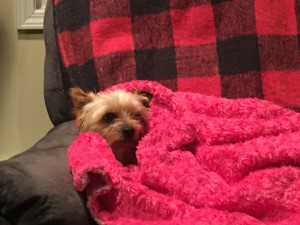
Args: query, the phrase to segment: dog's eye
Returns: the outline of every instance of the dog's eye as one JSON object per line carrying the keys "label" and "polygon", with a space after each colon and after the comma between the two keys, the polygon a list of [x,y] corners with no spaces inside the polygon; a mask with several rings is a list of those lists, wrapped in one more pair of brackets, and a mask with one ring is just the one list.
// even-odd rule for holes
{"label": "dog's eye", "polygon": [[138,112],[133,113],[131,116],[133,119],[138,119],[136,120],[141,119],[141,114]]}
{"label": "dog's eye", "polygon": [[141,99],[141,103],[142,103],[144,107],[149,108],[150,106],[150,102],[148,98],[145,97]]}
{"label": "dog's eye", "polygon": [[113,113],[109,112],[110,113],[106,113],[103,118],[105,121],[105,122],[109,122],[108,123],[113,121],[116,117],[117,116]]}

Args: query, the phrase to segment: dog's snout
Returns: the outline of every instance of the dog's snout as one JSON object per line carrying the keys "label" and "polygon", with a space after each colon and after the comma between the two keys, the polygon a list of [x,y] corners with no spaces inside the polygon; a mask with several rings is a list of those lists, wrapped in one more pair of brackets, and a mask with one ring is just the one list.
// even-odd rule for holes
{"label": "dog's snout", "polygon": [[134,135],[134,128],[132,126],[126,125],[128,126],[124,126],[122,132],[123,130],[123,135],[125,140],[131,139]]}

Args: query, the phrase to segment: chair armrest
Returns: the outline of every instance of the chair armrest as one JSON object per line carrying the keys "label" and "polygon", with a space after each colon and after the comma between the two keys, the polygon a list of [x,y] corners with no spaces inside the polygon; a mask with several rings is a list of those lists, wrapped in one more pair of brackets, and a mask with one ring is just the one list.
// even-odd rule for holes
{"label": "chair armrest", "polygon": [[70,121],[62,124],[56,127],[52,130],[40,141],[27,151],[8,160],[0,162],[0,213],[3,221],[7,220],[11,223],[17,225],[41,225],[88,225],[95,224],[91,219],[86,209],[84,200],[80,194],[76,192],[73,186],[72,176],[69,171],[67,156],[66,151],[77,135],[77,130],[74,125],[74,121]]}

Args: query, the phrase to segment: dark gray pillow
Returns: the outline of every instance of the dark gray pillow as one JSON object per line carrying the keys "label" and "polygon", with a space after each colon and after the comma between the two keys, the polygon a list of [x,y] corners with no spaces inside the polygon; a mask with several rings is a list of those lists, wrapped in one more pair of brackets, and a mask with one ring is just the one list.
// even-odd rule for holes
{"label": "dark gray pillow", "polygon": [[85,200],[75,191],[72,181],[72,177],[69,171],[66,153],[68,147],[77,135],[77,131],[74,125],[74,121],[70,121],[57,126],[47,134],[44,138],[31,148],[23,153],[8,160],[0,162],[0,224],[8,223],[16,225],[95,225],[85,207]]}
{"label": "dark gray pillow", "polygon": [[10,225],[10,223],[4,218],[0,215],[0,225]]}

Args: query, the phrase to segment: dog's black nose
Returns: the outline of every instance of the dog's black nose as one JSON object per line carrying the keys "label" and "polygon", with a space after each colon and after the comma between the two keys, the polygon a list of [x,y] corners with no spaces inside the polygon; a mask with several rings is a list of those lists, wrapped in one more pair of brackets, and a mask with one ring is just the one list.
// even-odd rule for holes
{"label": "dog's black nose", "polygon": [[123,133],[124,139],[126,140],[131,139],[134,135],[134,129],[133,127],[128,125],[129,126],[124,126],[122,131]]}

